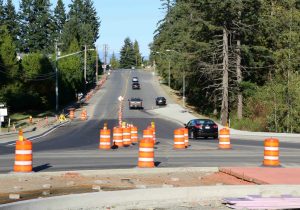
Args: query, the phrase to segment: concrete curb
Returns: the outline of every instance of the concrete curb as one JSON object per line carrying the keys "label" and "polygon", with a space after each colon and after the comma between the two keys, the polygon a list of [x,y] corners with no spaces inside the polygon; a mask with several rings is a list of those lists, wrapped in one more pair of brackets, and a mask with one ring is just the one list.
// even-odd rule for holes
{"label": "concrete curb", "polygon": [[142,189],[118,191],[113,191],[90,193],[43,198],[17,202],[8,204],[0,205],[0,210],[40,210],[41,208],[49,210],[82,209],[91,209],[89,208],[101,209],[111,205],[116,209],[140,208],[143,206],[153,206],[158,207],[167,203],[175,205],[179,205],[185,202],[198,202],[210,200],[219,200],[226,197],[238,197],[250,195],[277,196],[284,194],[299,195],[300,189],[298,185],[261,185],[245,186],[239,185],[237,186],[209,186],[193,187],[171,188],[162,188]]}
{"label": "concrete curb", "polygon": [[126,175],[133,174],[137,175],[146,174],[153,174],[183,172],[191,172],[189,173],[198,172],[218,172],[220,168],[216,167],[186,167],[184,168],[143,168],[123,169],[119,169],[99,170],[95,170],[69,171],[49,172],[27,173],[18,173],[0,174],[0,179],[8,176],[11,177],[23,177],[30,176],[28,177],[49,176],[59,176],[67,174],[76,174],[84,176],[101,175]]}

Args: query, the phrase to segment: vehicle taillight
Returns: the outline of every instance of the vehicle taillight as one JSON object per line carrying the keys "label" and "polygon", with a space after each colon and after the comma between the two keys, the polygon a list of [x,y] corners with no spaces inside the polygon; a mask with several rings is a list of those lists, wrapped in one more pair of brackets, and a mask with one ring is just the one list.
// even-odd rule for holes
{"label": "vehicle taillight", "polygon": [[217,128],[219,127],[215,124],[214,126],[213,124],[213,128]]}
{"label": "vehicle taillight", "polygon": [[200,123],[199,125],[195,125],[196,128],[202,129],[202,125]]}

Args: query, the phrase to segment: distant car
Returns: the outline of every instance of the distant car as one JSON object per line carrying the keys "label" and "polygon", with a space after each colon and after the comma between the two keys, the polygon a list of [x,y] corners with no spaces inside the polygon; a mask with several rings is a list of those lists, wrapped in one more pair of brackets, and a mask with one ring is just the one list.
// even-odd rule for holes
{"label": "distant car", "polygon": [[133,70],[135,70],[135,67],[133,66],[130,68]]}
{"label": "distant car", "polygon": [[138,77],[132,77],[132,82],[138,82],[138,80],[139,82]]}
{"label": "distant car", "polygon": [[132,89],[140,89],[140,85],[139,82],[133,82],[132,85]]}
{"label": "distant car", "polygon": [[131,99],[128,99],[129,103],[129,109],[143,109],[143,100],[141,98],[135,97],[137,98],[132,97]]}
{"label": "distant car", "polygon": [[188,128],[188,134],[190,139],[197,139],[198,137],[202,137],[206,138],[211,137],[215,139],[218,139],[218,125],[213,121],[209,119],[195,119],[191,120],[186,124],[185,125],[186,128]]}
{"label": "distant car", "polygon": [[158,106],[162,105],[166,105],[166,101],[165,97],[158,97],[154,100],[156,101],[156,105]]}

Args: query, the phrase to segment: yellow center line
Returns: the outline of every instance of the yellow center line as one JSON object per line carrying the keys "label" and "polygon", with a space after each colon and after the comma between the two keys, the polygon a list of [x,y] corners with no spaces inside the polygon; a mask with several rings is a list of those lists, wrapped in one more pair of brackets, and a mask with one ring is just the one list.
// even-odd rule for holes
{"label": "yellow center line", "polygon": [[123,89],[123,93],[120,95],[124,96],[122,97],[125,98],[125,95],[128,89],[128,84],[129,82],[130,72],[127,77],[125,85],[125,89]]}

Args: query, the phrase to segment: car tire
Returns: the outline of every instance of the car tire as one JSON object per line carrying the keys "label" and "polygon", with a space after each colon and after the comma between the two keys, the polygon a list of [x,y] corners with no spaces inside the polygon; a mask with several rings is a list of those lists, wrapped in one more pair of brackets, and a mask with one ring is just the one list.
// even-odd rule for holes
{"label": "car tire", "polygon": [[195,141],[196,137],[196,136],[194,132],[190,132],[189,139],[194,139]]}

